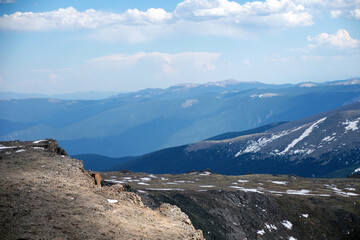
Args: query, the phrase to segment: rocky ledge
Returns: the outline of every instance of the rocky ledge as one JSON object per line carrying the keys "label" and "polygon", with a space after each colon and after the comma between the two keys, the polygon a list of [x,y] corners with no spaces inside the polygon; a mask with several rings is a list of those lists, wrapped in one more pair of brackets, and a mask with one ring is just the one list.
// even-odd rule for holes
{"label": "rocky ledge", "polygon": [[119,184],[101,187],[97,185],[91,173],[84,171],[83,165],[81,161],[70,158],[54,139],[45,139],[31,142],[10,141],[12,142],[0,142],[0,239],[204,239],[201,230],[196,230],[187,215],[176,206],[165,204],[154,210],[144,205],[140,197],[136,193],[123,191],[123,187]]}

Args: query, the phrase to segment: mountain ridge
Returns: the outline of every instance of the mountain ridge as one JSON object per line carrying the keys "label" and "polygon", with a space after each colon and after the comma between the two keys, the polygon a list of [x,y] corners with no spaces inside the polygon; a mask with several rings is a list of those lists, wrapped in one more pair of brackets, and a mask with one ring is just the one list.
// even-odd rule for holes
{"label": "mountain ridge", "polygon": [[[207,140],[191,144],[165,149],[137,157],[114,168],[111,170],[128,169],[134,171],[157,173],[183,173],[192,170],[198,170],[209,168],[216,172],[224,174],[268,173],[279,174],[295,174],[305,177],[323,177],[341,169],[354,168],[360,166],[360,131],[357,125],[360,121],[360,101],[352,104],[320,114],[296,121],[279,124],[275,124],[272,128],[265,126],[266,131],[261,132],[250,130],[250,134],[238,136],[233,138],[216,140]],[[338,175],[339,178],[345,175]]]}

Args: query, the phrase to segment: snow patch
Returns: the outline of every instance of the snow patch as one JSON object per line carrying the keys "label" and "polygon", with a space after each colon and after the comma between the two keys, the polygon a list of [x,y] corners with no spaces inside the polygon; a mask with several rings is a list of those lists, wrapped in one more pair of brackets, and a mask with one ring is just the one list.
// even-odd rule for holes
{"label": "snow patch", "polygon": [[283,220],[281,223],[288,229],[291,230],[293,225],[292,224],[291,222],[287,220]]}
{"label": "snow patch", "polygon": [[173,182],[168,182],[165,184],[172,185],[177,185],[179,183]]}
{"label": "snow patch", "polygon": [[288,190],[285,192],[269,190],[268,192],[271,193],[278,195],[279,194],[284,194],[295,195],[312,196],[329,197],[332,195],[326,194],[319,194],[309,193],[312,191],[303,189],[301,190]]}
{"label": "snow patch", "polygon": [[265,192],[262,192],[257,189],[250,189],[242,187],[236,186],[229,186],[232,188],[238,189],[238,190],[246,192],[254,192],[263,194]]}
{"label": "snow patch", "polygon": [[126,182],[110,179],[106,179],[103,181],[109,182],[122,184]]}
{"label": "snow patch", "polygon": [[355,85],[360,84],[360,79],[353,79],[349,80],[336,83],[330,84],[331,85]]}
{"label": "snow patch", "polygon": [[354,131],[359,129],[357,125],[359,123],[360,119],[359,117],[358,119],[357,119],[353,121],[345,120],[347,121],[342,123],[343,125],[347,125],[345,127],[345,133],[348,133],[346,132],[351,130]]}
{"label": "snow patch", "polygon": [[137,184],[142,185],[150,185],[150,184],[142,182],[138,182]]}
{"label": "snow patch", "polygon": [[242,150],[237,153],[236,153],[235,157],[237,157],[242,154],[247,153],[254,152],[254,153],[259,151],[263,147],[277,139],[286,135],[290,132],[286,131],[284,131],[279,134],[272,134],[270,138],[262,137],[260,138],[256,141],[250,140],[248,143],[247,147],[243,150]]}
{"label": "snow patch", "polygon": [[302,217],[307,218],[308,218],[309,214],[302,214]]}
{"label": "snow patch", "polygon": [[[180,84],[177,84],[172,87],[176,88],[194,88],[200,86],[200,84],[188,83],[184,83]],[[175,91],[178,91],[178,89],[175,89]]]}
{"label": "snow patch", "polygon": [[148,193],[145,191],[141,190],[137,190],[137,192],[142,193]]}
{"label": "snow patch", "polygon": [[33,141],[33,144],[37,144],[41,142],[46,142],[48,140],[42,139],[44,140],[39,140]]}
{"label": "snow patch", "polygon": [[258,94],[260,95],[254,94],[249,97],[255,98],[253,97],[263,98],[267,98],[277,96],[279,96],[279,94],[275,93],[265,93],[261,94]]}
{"label": "snow patch", "polygon": [[239,180],[236,182],[241,183],[248,183],[250,181],[248,180]]}
{"label": "snow patch", "polygon": [[257,234],[262,235],[266,234],[264,233],[266,232],[262,229],[260,230],[259,231],[258,229]]}
{"label": "snow patch", "polygon": [[287,185],[289,183],[286,181],[269,181],[275,184],[283,185]]}
{"label": "snow patch", "polygon": [[277,227],[275,225],[271,224],[265,223],[265,227],[271,232],[273,230],[277,230]]}
{"label": "snow patch", "polygon": [[211,173],[212,172],[205,171],[204,172],[197,174],[200,175],[210,175]]}
{"label": "snow patch", "polygon": [[297,239],[291,236],[287,239],[292,240],[297,240]]}
{"label": "snow patch", "polygon": [[194,181],[186,180],[188,181],[184,180],[178,180],[173,182],[178,183],[194,183]]}
{"label": "snow patch", "polygon": [[187,108],[192,106],[198,103],[198,100],[196,99],[187,99],[186,101],[181,104],[182,109],[183,108]]}
{"label": "snow patch", "polygon": [[290,152],[290,154],[297,154],[308,155],[312,153],[313,152],[315,151],[312,149],[297,149],[295,150]]}
{"label": "snow patch", "polygon": [[62,100],[54,99],[49,99],[48,102],[53,103],[60,103],[61,101]]}
{"label": "snow patch", "polygon": [[292,195],[309,195],[310,191],[311,192],[310,190],[302,189],[300,190],[287,190],[286,193]]}
{"label": "snow patch", "polygon": [[184,189],[180,189],[174,188],[175,189],[169,188],[146,188],[146,190],[159,191],[184,191]]}
{"label": "snow patch", "polygon": [[210,188],[215,187],[217,186],[211,185],[199,185],[199,187],[206,188]]}
{"label": "snow patch", "polygon": [[117,203],[118,201],[119,200],[112,199],[108,199],[106,200],[110,203]]}
{"label": "snow patch", "polygon": [[325,117],[321,119],[312,124],[312,125],[303,132],[301,136],[293,140],[286,148],[286,149],[281,152],[280,155],[283,155],[296,145],[298,143],[308,136],[309,136],[311,132],[312,132],[314,128],[318,126],[318,125],[326,120],[326,117]]}
{"label": "snow patch", "polygon": [[328,136],[324,138],[320,141],[323,142],[329,142],[335,139],[335,136],[330,137],[332,136]]}
{"label": "snow patch", "polygon": [[0,145],[0,150],[7,149],[19,148],[17,147],[19,146],[4,146]]}
{"label": "snow patch", "polygon": [[45,150],[45,148],[43,147],[33,147],[33,149],[38,150]]}
{"label": "snow patch", "polygon": [[325,184],[326,187],[334,191],[335,194],[340,196],[347,197],[353,196],[357,196],[360,195],[355,193],[349,192],[345,192],[339,189],[334,185],[329,185]]}
{"label": "snow patch", "polygon": [[[202,84],[202,86],[209,87],[213,86],[222,87],[226,87],[228,85],[235,85],[240,83],[240,81],[229,79],[227,80],[211,82],[208,82],[204,84]],[[250,82],[244,82],[247,83],[255,83],[257,82],[253,82],[249,81]],[[242,83],[244,83],[243,81]]]}
{"label": "snow patch", "polygon": [[23,149],[22,149],[15,151],[15,153],[25,152],[27,150]]}
{"label": "snow patch", "polygon": [[306,88],[318,86],[316,84],[312,83],[301,83],[303,84],[299,85],[299,87],[306,87]]}
{"label": "snow patch", "polygon": [[142,182],[143,180],[144,182],[147,181],[151,181],[151,178],[145,177],[144,178],[140,178]]}

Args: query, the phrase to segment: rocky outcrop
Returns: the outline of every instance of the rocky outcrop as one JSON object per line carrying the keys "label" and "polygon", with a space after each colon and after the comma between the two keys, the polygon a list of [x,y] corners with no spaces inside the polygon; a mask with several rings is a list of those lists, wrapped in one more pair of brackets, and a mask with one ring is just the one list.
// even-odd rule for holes
{"label": "rocky outcrop", "polygon": [[89,172],[89,173],[94,179],[94,184],[99,187],[101,187],[101,183],[102,179],[99,173],[97,173]]}
{"label": "rocky outcrop", "polygon": [[184,213],[183,213],[179,207],[166,203],[164,203],[160,205],[159,210],[162,215],[169,217],[172,219],[177,220],[186,224],[190,225],[192,224],[188,216]]}
{"label": "rocky outcrop", "polygon": [[84,171],[82,162],[71,158],[65,154],[54,140],[47,139],[33,142],[21,142],[17,141],[0,143],[0,239],[199,239],[203,239],[201,231],[194,228],[191,222],[183,221],[188,217],[175,206],[167,206],[170,212],[174,209],[181,218],[177,218],[157,210],[153,210],[144,205],[139,195],[132,192],[123,192],[124,188],[119,184],[111,186],[96,187],[95,180],[89,173]]}
{"label": "rocky outcrop", "polygon": [[52,139],[42,139],[44,140],[28,141],[5,141],[0,143],[0,154],[4,155],[13,153],[17,153],[25,151],[30,149],[41,150],[46,150],[47,152],[51,152],[60,155],[68,156],[67,152],[62,148],[61,148],[56,140]]}

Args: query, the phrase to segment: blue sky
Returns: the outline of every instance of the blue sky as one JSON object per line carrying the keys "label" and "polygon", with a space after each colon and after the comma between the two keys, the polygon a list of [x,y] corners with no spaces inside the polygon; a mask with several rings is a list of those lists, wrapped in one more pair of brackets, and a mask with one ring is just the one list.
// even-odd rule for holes
{"label": "blue sky", "polygon": [[201,0],[172,1],[168,0],[141,1],[93,0],[62,1],[48,0],[0,0],[0,91],[53,94],[83,91],[133,91],[150,87],[159,87],[163,88],[180,83],[201,83],[231,79],[242,81],[259,81],[269,83],[294,83],[312,81],[319,82],[356,77],[360,77],[360,0],[277,0],[255,1]]}

